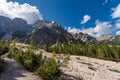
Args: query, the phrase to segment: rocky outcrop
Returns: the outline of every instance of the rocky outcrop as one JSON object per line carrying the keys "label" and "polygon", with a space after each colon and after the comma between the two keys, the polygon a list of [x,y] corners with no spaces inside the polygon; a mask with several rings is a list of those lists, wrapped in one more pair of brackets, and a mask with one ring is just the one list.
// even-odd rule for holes
{"label": "rocky outcrop", "polygon": [[76,40],[81,41],[86,43],[95,42],[96,42],[96,39],[86,33],[86,34],[79,32],[81,33],[71,33]]}
{"label": "rocky outcrop", "polygon": [[33,41],[34,44],[39,45],[43,45],[47,43],[51,45],[54,44],[58,43],[56,42],[65,43],[74,43],[75,41],[75,40],[71,34],[64,30],[61,26],[62,25],[60,25],[55,22],[45,22],[40,21],[38,22],[36,23],[38,24],[34,24],[34,28],[35,26],[35,25],[39,26],[38,25],[40,26],[38,27],[33,31],[31,35],[27,36],[23,39],[21,41],[25,43],[30,43],[30,41]]}
{"label": "rocky outcrop", "polygon": [[97,41],[111,41],[115,38],[111,35],[104,35],[95,39],[99,40]]}

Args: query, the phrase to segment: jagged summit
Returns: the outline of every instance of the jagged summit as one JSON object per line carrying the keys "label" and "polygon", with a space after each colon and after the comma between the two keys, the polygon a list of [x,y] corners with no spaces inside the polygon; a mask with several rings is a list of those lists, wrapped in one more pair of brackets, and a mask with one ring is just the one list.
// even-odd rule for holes
{"label": "jagged summit", "polygon": [[111,41],[115,38],[111,35],[104,35],[95,39],[99,40],[97,41]]}
{"label": "jagged summit", "polygon": [[38,22],[34,24],[34,28],[36,24],[38,27],[36,27],[36,28],[31,35],[30,35],[26,37],[22,40],[24,43],[30,43],[30,41],[33,41],[35,43],[33,44],[42,45],[46,43],[51,44],[55,44],[56,42],[67,43],[71,43],[75,42],[75,40],[71,34],[64,30],[61,26],[61,24],[60,26],[57,22],[51,23],[53,22],[50,22],[46,21],[48,22],[44,21],[38,21]]}
{"label": "jagged summit", "polygon": [[80,40],[80,41],[88,43],[91,42],[96,42],[97,40],[93,37],[89,35],[86,33],[85,34],[81,32],[79,33],[71,33],[76,40]]}

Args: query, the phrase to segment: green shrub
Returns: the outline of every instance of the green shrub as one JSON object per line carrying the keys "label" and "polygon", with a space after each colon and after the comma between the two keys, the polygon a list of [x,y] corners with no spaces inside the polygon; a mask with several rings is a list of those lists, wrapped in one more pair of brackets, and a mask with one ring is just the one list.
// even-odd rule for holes
{"label": "green shrub", "polygon": [[60,71],[59,72],[59,67],[56,62],[55,59],[51,58],[47,58],[44,62],[35,72],[35,74],[36,74],[40,76],[45,80],[58,80],[59,75]]}
{"label": "green shrub", "polygon": [[6,41],[0,41],[0,56],[8,52],[9,50],[9,43]]}
{"label": "green shrub", "polygon": [[22,51],[22,48],[16,48],[16,46],[14,45],[12,46],[10,47],[12,48],[10,48],[8,57],[11,58],[15,59],[16,60],[24,66],[28,71],[35,72],[35,74],[39,75],[41,77],[45,80],[58,80],[59,76],[59,67],[55,59],[56,58],[49,58],[45,57],[43,58],[42,54],[38,54],[36,55],[33,50],[34,49],[33,45],[28,47],[27,51]]}
{"label": "green shrub", "polygon": [[[0,57],[4,54],[7,53],[8,53],[9,49],[9,43],[6,41],[0,41]],[[1,57],[0,60],[0,75],[3,70],[3,63],[1,59]]]}
{"label": "green shrub", "polygon": [[111,71],[118,73],[120,73],[120,71],[115,69],[108,69]]}

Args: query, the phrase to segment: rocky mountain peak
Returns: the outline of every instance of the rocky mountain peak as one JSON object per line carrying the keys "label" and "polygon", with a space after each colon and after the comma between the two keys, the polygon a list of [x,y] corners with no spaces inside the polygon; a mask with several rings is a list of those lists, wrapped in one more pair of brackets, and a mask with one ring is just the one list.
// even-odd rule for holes
{"label": "rocky mountain peak", "polygon": [[111,35],[104,35],[95,39],[97,39],[97,41],[110,41],[114,39],[115,38]]}
{"label": "rocky mountain peak", "polygon": [[33,29],[32,26],[31,26],[26,23],[28,22],[20,18],[16,18],[12,20],[10,18],[2,16],[0,16],[0,39],[11,40],[13,39],[11,38],[19,37],[17,38],[21,37],[20,38],[25,36],[26,34],[31,33]]}
{"label": "rocky mountain peak", "polygon": [[16,18],[11,21],[14,23],[20,25],[22,24],[27,25],[27,21],[23,20],[25,19],[20,18]]}
{"label": "rocky mountain peak", "polygon": [[2,27],[7,26],[5,27],[9,26],[10,22],[11,24],[11,19],[3,16],[0,16],[0,27]]}
{"label": "rocky mountain peak", "polygon": [[45,20],[39,20],[37,21],[33,24],[32,25],[33,28],[35,29],[42,26],[46,26],[52,22]]}
{"label": "rocky mountain peak", "polygon": [[86,33],[85,34],[81,32],[79,33],[71,33],[76,40],[79,40],[83,42],[95,42],[96,40],[96,39]]}

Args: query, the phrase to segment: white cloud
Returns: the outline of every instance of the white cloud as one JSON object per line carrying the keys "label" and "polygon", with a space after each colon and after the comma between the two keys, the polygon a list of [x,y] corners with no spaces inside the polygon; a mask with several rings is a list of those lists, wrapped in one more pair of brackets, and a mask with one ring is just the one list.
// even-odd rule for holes
{"label": "white cloud", "polygon": [[115,24],[116,28],[120,29],[120,23],[117,23]]}
{"label": "white cloud", "polygon": [[24,4],[20,4],[17,2],[11,2],[13,1],[8,2],[7,0],[0,0],[0,15],[8,17],[12,19],[17,17],[18,18],[22,18],[28,22],[28,24],[31,24],[38,20],[43,19],[42,16],[39,11],[35,6],[32,6],[26,3]]}
{"label": "white cloud", "polygon": [[[112,8],[113,12],[111,15],[114,20],[114,18],[118,18],[115,22],[114,24],[114,22],[112,23],[109,21],[102,21],[96,20],[95,24],[97,25],[94,27],[90,27],[86,29],[80,29],[74,28],[70,28],[68,32],[72,32],[76,33],[81,32],[86,33],[94,37],[99,37],[105,35],[109,35],[110,33],[110,35],[114,32],[117,34],[115,35],[120,35],[120,4],[117,4],[119,5],[115,8]],[[83,24],[87,22],[87,21],[91,19],[91,17],[85,15],[83,18],[83,21],[81,21],[81,24]],[[104,4],[108,3],[108,0],[105,0]],[[112,1],[114,0],[110,0]]]}
{"label": "white cloud", "polygon": [[81,33],[86,33],[94,37],[98,36],[94,34],[94,29],[92,28],[83,29],[79,29],[74,27],[75,28],[70,28],[69,27],[68,32],[73,33],[78,33],[83,32]]}
{"label": "white cloud", "polygon": [[82,29],[81,31],[82,33],[86,33],[92,36],[96,36],[94,34],[94,29],[92,28],[88,28],[86,29]]}
{"label": "white cloud", "polygon": [[82,19],[81,24],[84,24],[88,22],[91,18],[91,16],[87,15],[86,14],[83,18],[83,21]]}
{"label": "white cloud", "polygon": [[113,17],[111,18],[120,18],[120,3],[116,8],[112,8],[113,12],[111,16]]}
{"label": "white cloud", "polygon": [[103,35],[112,34],[112,33],[114,30],[113,26],[109,23],[111,22],[100,22],[98,19],[96,22],[96,27],[94,28],[94,32],[97,34],[102,36]]}
{"label": "white cloud", "polygon": [[117,0],[103,0],[105,1],[101,4],[104,5],[108,3],[108,2],[112,2]]}
{"label": "white cloud", "polygon": [[112,34],[112,32],[116,30],[117,29],[113,27],[110,23],[111,22],[100,22],[98,19],[96,22],[96,26],[95,27],[91,27],[86,29],[83,29],[71,28],[71,26],[68,30],[68,32],[75,33],[80,33],[78,32],[86,33],[94,37],[99,37],[103,35]]}
{"label": "white cloud", "polygon": [[68,30],[71,30],[71,27],[68,27]]}
{"label": "white cloud", "polygon": [[120,35],[120,31],[118,31],[117,30],[116,35]]}
{"label": "white cloud", "polygon": [[108,1],[108,0],[106,0],[101,4],[104,5],[109,2]]}
{"label": "white cloud", "polygon": [[73,33],[79,33],[80,31],[80,29],[78,29],[74,27],[75,28],[68,27],[68,32]]}

